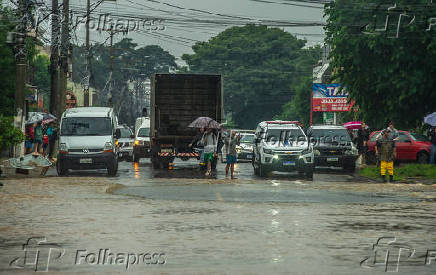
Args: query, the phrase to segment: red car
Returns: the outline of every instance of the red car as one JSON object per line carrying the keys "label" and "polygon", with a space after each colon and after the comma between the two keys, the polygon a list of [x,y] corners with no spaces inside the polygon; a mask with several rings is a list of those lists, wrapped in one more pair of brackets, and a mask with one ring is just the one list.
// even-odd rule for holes
{"label": "red car", "polygon": [[[399,131],[399,137],[396,143],[396,150],[397,154],[396,161],[405,162],[409,162],[428,163],[429,161],[431,143],[427,137],[422,135],[406,131]],[[376,159],[375,152],[376,138],[380,131],[375,131],[370,134],[370,138],[368,143],[367,162],[370,164],[376,164]]]}

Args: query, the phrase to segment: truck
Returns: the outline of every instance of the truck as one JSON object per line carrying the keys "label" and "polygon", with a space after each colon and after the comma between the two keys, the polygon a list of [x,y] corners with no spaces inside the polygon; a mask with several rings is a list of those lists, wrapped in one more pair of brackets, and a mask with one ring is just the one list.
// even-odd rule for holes
{"label": "truck", "polygon": [[166,168],[173,162],[175,158],[179,158],[184,161],[194,158],[200,159],[200,155],[192,150],[189,145],[195,137],[199,133],[199,129],[189,128],[189,124],[199,117],[209,117],[221,123],[223,119],[223,93],[222,76],[218,74],[155,74],[152,78],[151,86],[150,107],[151,163],[155,169]]}

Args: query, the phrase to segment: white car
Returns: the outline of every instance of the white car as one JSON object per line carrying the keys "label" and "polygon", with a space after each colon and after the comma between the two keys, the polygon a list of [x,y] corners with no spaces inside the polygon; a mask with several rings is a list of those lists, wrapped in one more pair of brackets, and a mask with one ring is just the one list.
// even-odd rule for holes
{"label": "white car", "polygon": [[296,171],[300,174],[305,174],[306,177],[311,180],[313,179],[314,164],[314,155],[313,148],[308,138],[302,129],[297,123],[289,121],[264,121],[259,124],[255,132],[254,151],[252,162],[255,174],[262,177],[267,176],[272,171],[289,172]]}
{"label": "white car", "polygon": [[253,134],[247,133],[243,133],[240,141],[240,144],[236,146],[237,156],[238,162],[241,161],[252,161],[253,155],[253,149],[255,137],[254,132]]}

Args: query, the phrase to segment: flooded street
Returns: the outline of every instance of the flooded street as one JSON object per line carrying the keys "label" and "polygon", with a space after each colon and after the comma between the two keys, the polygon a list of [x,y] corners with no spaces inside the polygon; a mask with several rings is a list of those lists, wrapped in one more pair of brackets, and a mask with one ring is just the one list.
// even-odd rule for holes
{"label": "flooded street", "polygon": [[[48,267],[49,272],[94,272],[115,273],[129,271],[137,273],[153,272],[158,274],[177,273],[189,274],[198,273],[288,274],[293,273],[320,274],[360,274],[392,272],[426,274],[436,274],[436,185],[385,184],[360,181],[340,170],[319,169],[311,182],[300,178],[296,175],[276,174],[267,179],[255,177],[250,163],[237,164],[237,180],[225,180],[224,166],[219,164],[216,179],[205,179],[200,172],[192,168],[196,162],[176,163],[173,171],[154,171],[147,159],[138,164],[121,161],[117,177],[107,177],[105,172],[75,172],[66,177],[55,177],[55,170],[50,170],[47,178],[0,180],[5,185],[0,188],[0,271],[5,274],[16,272],[30,272]],[[38,263],[24,263],[26,252],[39,251]],[[109,261],[110,253],[120,257]],[[390,256],[385,262],[386,251]],[[52,248],[49,256],[47,247]]]}

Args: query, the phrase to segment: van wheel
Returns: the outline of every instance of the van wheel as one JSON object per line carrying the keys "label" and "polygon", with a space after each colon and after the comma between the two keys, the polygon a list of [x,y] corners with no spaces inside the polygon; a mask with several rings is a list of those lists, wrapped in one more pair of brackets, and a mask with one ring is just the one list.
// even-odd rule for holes
{"label": "van wheel", "polygon": [[66,168],[65,167],[63,163],[59,158],[57,161],[56,168],[58,176],[64,176],[68,174],[68,169]]}
{"label": "van wheel", "polygon": [[116,160],[114,160],[112,164],[111,163],[107,169],[108,175],[111,176],[115,176],[117,174],[118,168],[118,161]]}
{"label": "van wheel", "polygon": [[429,162],[429,157],[427,153],[423,152],[419,152],[417,155],[417,162],[421,164],[428,164]]}

